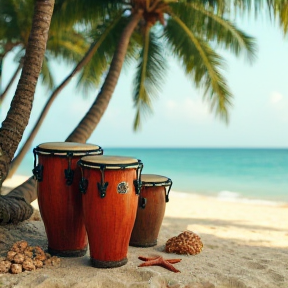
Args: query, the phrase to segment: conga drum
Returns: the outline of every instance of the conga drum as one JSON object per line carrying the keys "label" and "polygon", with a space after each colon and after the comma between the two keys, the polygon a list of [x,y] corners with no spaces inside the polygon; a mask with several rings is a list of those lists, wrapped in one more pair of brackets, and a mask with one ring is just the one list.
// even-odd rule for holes
{"label": "conga drum", "polygon": [[83,218],[82,211],[81,194],[79,191],[79,184],[81,177],[81,173],[77,163],[84,155],[94,155],[103,154],[103,150],[97,145],[66,142],[51,142],[38,145],[34,150],[34,167],[33,172],[34,176],[38,182],[37,189],[39,208],[45,228],[48,240],[48,252],[53,255],[68,257],[79,257],[86,254],[88,241]]}
{"label": "conga drum", "polygon": [[88,236],[91,262],[92,266],[99,268],[111,268],[121,266],[127,264],[127,254],[130,238],[136,215],[137,206],[141,183],[140,179],[143,166],[141,161],[133,158],[116,156],[88,156],[83,158],[77,163],[81,167],[82,175],[82,180],[80,186],[82,193],[83,212],[85,224]]}
{"label": "conga drum", "polygon": [[158,236],[165,212],[166,204],[169,200],[169,193],[172,185],[172,181],[168,178],[163,176],[151,174],[142,174],[141,178],[142,184],[136,218],[132,232],[130,241],[129,245],[139,247],[150,247],[156,245]]}

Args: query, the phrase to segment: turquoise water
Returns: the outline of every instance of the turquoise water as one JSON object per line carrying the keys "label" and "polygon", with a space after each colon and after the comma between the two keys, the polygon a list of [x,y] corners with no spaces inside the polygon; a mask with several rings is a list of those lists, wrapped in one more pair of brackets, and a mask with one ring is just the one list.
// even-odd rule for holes
{"label": "turquoise water", "polygon": [[[195,193],[223,198],[238,199],[254,199],[274,201],[288,202],[288,149],[203,149],[189,148],[185,149],[171,148],[159,148],[155,149],[149,148],[104,148],[104,154],[109,155],[117,155],[128,156],[141,159],[144,164],[143,173],[149,173],[161,175],[171,178],[173,182],[172,190],[182,192]],[[31,151],[26,157],[16,174],[31,175],[33,163],[33,156]]]}

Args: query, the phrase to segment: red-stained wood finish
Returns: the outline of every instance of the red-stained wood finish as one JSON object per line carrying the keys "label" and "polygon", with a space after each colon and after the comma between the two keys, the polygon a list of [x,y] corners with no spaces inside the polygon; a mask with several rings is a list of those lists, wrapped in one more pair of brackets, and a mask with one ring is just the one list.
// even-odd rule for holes
{"label": "red-stained wood finish", "polygon": [[[129,245],[139,247],[149,247],[157,245],[157,240],[163,219],[165,212],[166,204],[165,199],[165,195],[166,191],[164,186],[155,186],[150,187],[142,186],[139,201],[142,197],[147,199],[147,203],[144,209],[139,206],[137,210],[137,214],[130,241]],[[145,183],[142,184],[145,185]]]}
{"label": "red-stained wood finish", "polygon": [[44,223],[48,241],[49,252],[63,256],[70,256],[69,254],[76,254],[71,256],[84,256],[82,255],[77,255],[77,251],[81,254],[85,254],[87,247],[88,241],[82,214],[82,210],[81,195],[79,191],[79,184],[81,176],[80,170],[77,166],[77,162],[82,157],[73,157],[71,161],[71,167],[74,171],[74,177],[72,185],[68,186],[66,183],[64,172],[68,167],[68,161],[67,157],[54,156],[50,155],[44,155],[38,154],[38,162],[43,165],[43,181],[38,182],[38,200],[40,212]]}
{"label": "red-stained wood finish", "polygon": [[[38,181],[37,189],[39,208],[45,228],[48,240],[48,250],[50,254],[66,257],[76,257],[85,255],[87,250],[88,240],[83,218],[82,207],[82,200],[79,185],[81,177],[81,171],[77,163],[84,155],[96,155],[104,153],[101,147],[91,144],[85,144],[69,142],[51,142],[41,144],[34,149],[38,159],[38,166],[43,166],[42,180]],[[65,170],[69,168],[70,161],[70,169],[74,171],[74,176],[71,185],[67,184],[65,176]]]}
{"label": "red-stained wood finish", "polygon": [[[84,220],[88,235],[91,261],[93,266],[103,268],[116,267],[121,266],[127,263],[127,253],[131,234],[135,220],[138,200],[138,195],[136,195],[133,181],[136,180],[136,168],[130,168],[114,170],[105,169],[105,182],[109,183],[107,189],[105,198],[101,198],[96,184],[101,182],[101,174],[100,170],[96,168],[82,167],[84,176],[88,181],[88,187],[86,193],[82,195]],[[118,184],[122,182],[126,182],[129,188],[127,194],[120,194],[117,190]]]}

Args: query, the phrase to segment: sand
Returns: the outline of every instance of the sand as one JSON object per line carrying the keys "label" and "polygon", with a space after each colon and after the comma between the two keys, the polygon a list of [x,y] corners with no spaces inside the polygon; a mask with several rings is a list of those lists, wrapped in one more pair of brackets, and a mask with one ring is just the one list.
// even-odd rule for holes
{"label": "sand", "polygon": [[[17,275],[5,274],[0,274],[0,287],[35,287],[39,288],[98,287],[118,287],[143,288],[153,287],[219,288],[229,287],[238,288],[288,288],[288,205],[281,205],[277,206],[248,203],[227,202],[213,198],[199,196],[192,194],[177,193],[172,191],[170,201],[167,205],[165,215],[159,236],[157,246],[148,248],[129,247],[128,254],[128,263],[122,267],[111,269],[99,269],[91,267],[89,261],[89,252],[82,258],[61,258],[60,266],[49,268],[40,269],[33,272],[25,272]],[[0,227],[0,253],[3,257],[12,242],[21,239],[26,239],[30,245],[39,245],[46,249],[47,241],[43,222],[32,220],[38,217],[36,211],[36,217],[17,226],[11,225],[4,227]],[[197,233],[201,238],[204,244],[204,249],[200,254],[193,256],[170,254],[163,252],[165,242],[170,238],[177,235],[187,229]],[[160,255],[166,258],[182,258],[182,261],[174,265],[182,273],[174,273],[157,266],[141,268],[137,267],[142,261],[138,260],[138,255]],[[32,204],[37,208],[37,202]]]}

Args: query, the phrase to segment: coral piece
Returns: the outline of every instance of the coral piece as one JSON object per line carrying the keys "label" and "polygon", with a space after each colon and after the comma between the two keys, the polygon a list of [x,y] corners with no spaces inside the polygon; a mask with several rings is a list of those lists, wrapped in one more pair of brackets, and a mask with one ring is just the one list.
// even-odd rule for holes
{"label": "coral piece", "polygon": [[146,261],[138,266],[139,267],[156,266],[160,266],[166,269],[176,273],[180,271],[173,266],[170,261],[172,260],[172,262],[177,263],[181,261],[181,259],[164,259],[163,257],[159,256],[153,257],[149,257],[139,256],[138,259]]}
{"label": "coral piece", "polygon": [[28,260],[28,259],[24,261],[22,265],[23,265],[23,269],[26,271],[32,271],[36,269],[36,268],[32,259]]}
{"label": "coral piece", "polygon": [[60,258],[59,258],[55,256],[54,256],[50,258],[52,266],[56,266],[60,264]]}
{"label": "coral piece", "polygon": [[43,266],[43,262],[40,260],[36,260],[38,259],[34,260],[33,259],[33,263],[36,268],[36,269],[44,267]]}
{"label": "coral piece", "polygon": [[25,252],[23,251],[27,248],[28,244],[26,241],[22,240],[20,241],[18,241],[14,243],[11,249],[11,251],[14,251],[18,253],[21,252]]}
{"label": "coral piece", "polygon": [[14,258],[17,253],[14,251],[8,251],[7,254],[6,260],[11,261],[13,261]]}
{"label": "coral piece", "polygon": [[20,264],[12,264],[11,267],[11,273],[14,274],[18,274],[22,272],[22,265]]}
{"label": "coral piece", "polygon": [[166,243],[165,250],[167,253],[186,254],[194,255],[198,254],[202,251],[203,245],[201,239],[198,235],[191,231],[184,231],[184,232],[180,234],[177,236],[170,238]]}
{"label": "coral piece", "polygon": [[46,259],[50,259],[51,257],[52,256],[48,253],[45,253]]}
{"label": "coral piece", "polygon": [[28,245],[27,241],[19,241],[14,243],[10,250],[7,254],[6,258],[0,259],[0,273],[5,273],[10,272],[14,274],[22,273],[20,272],[25,271],[32,271],[38,268],[42,268],[44,264],[46,265],[55,266],[60,263],[60,258],[55,256],[53,257],[49,254],[44,252],[43,249],[38,246],[33,247]]}
{"label": "coral piece", "polygon": [[33,258],[33,253],[34,252],[30,251],[30,249],[26,249],[24,252],[25,257]]}
{"label": "coral piece", "polygon": [[25,259],[25,255],[22,253],[18,253],[14,256],[13,261],[14,263],[19,264],[23,263],[23,262]]}
{"label": "coral piece", "polygon": [[0,273],[7,273],[9,270],[11,266],[11,262],[6,260],[2,260],[1,262],[0,260]]}

